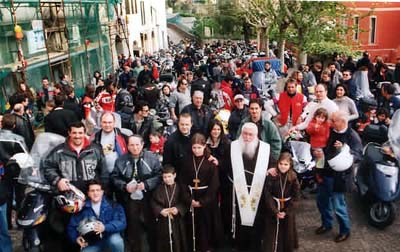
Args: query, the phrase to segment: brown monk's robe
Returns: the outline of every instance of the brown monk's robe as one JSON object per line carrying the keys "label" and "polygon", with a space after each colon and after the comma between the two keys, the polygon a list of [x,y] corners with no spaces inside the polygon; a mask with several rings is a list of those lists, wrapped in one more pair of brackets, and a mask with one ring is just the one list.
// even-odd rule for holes
{"label": "brown monk's robe", "polygon": [[[199,187],[208,186],[206,189],[192,190],[192,198],[200,203],[202,207],[194,208],[196,247],[196,251],[203,252],[221,246],[221,242],[223,242],[223,232],[220,211],[218,205],[218,201],[217,194],[219,186],[219,182],[218,169],[206,157],[203,162],[198,174],[198,179],[200,179]],[[189,186],[195,187],[193,180],[196,178],[195,173],[195,169],[193,163],[193,155],[189,155],[183,163],[184,166],[179,168],[180,172],[179,181],[190,194]],[[193,251],[193,247],[192,216],[190,212],[186,216],[189,243],[190,244],[189,251]],[[202,158],[203,157],[195,157],[195,161],[198,167]]]}
{"label": "brown monk's robe", "polygon": [[[295,212],[299,202],[300,194],[300,186],[295,173],[293,170],[289,170],[294,179],[290,181],[288,178],[284,191],[284,198],[292,197],[290,201],[284,202],[284,208],[280,211],[286,213],[286,217],[279,220],[279,226],[277,251],[286,252],[290,252],[298,248],[298,239],[295,216]],[[274,251],[277,224],[276,215],[278,212],[277,203],[272,197],[281,198],[281,188],[279,180],[282,179],[282,188],[285,180],[285,174],[278,173],[281,175],[274,177],[268,176],[265,188],[266,215],[265,222],[267,229],[264,240],[264,252]]]}
{"label": "brown monk's robe", "polygon": [[171,203],[171,207],[176,207],[179,213],[171,218],[173,249],[174,252],[184,252],[189,251],[185,223],[185,216],[188,212],[189,208],[189,197],[180,185],[176,184],[175,192],[172,198],[174,185],[167,186],[163,183],[157,187],[152,196],[151,204],[155,217],[156,215],[157,241],[157,252],[170,252],[170,243],[169,228],[168,217],[164,217],[159,213],[165,208],[169,208],[168,198],[167,197],[165,188],[167,188]]}

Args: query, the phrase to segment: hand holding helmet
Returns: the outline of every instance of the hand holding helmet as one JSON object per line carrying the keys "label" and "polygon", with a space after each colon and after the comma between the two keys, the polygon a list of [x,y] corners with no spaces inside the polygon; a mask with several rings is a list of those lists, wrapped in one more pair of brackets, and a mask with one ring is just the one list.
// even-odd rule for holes
{"label": "hand holding helmet", "polygon": [[57,186],[58,190],[62,192],[70,190],[69,184],[69,180],[64,178],[62,178],[57,182]]}
{"label": "hand holding helmet", "polygon": [[94,230],[98,235],[104,232],[105,231],[105,227],[103,223],[99,221],[98,221],[95,223]]}
{"label": "hand holding helmet", "polygon": [[68,191],[64,191],[64,193],[55,197],[55,199],[59,206],[62,210],[68,213],[76,213],[82,210],[83,207],[85,203],[86,197],[84,193],[71,184],[65,182],[69,189]]}
{"label": "hand holding helmet", "polygon": [[84,248],[88,246],[88,244],[84,239],[82,236],[79,236],[76,241],[81,248]]}
{"label": "hand holding helmet", "polygon": [[100,222],[94,217],[89,217],[91,218],[86,218],[81,221],[77,229],[78,232],[80,236],[78,237],[77,242],[81,247],[86,246],[102,239],[102,233],[105,229],[104,225]]}
{"label": "hand holding helmet", "polygon": [[[354,159],[354,158],[350,151],[350,147],[346,144],[343,145],[343,143],[339,142],[340,143],[342,147],[340,148],[339,148],[335,146],[336,148],[340,149],[336,156],[329,160],[328,161],[329,166],[335,171],[340,172],[344,171],[348,169],[352,166]],[[338,143],[336,140],[335,144]]]}

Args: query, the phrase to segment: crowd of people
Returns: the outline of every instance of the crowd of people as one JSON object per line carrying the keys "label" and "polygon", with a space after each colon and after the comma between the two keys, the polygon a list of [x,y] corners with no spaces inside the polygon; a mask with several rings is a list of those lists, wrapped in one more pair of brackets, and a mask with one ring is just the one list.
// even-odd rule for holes
{"label": "crowd of people", "polygon": [[[293,251],[299,247],[295,218],[300,199],[300,184],[293,167],[292,156],[284,144],[287,138],[302,133],[304,141],[309,141],[315,162],[316,199],[321,218],[321,226],[316,229],[315,234],[328,233],[333,227],[333,214],[337,218],[340,232],[333,238],[337,242],[345,241],[352,233],[344,195],[351,187],[352,167],[339,172],[331,162],[347,144],[355,164],[361,160],[362,143],[369,141],[364,131],[370,125],[389,127],[391,115],[400,107],[397,84],[400,80],[400,58],[394,72],[378,56],[374,65],[366,51],[356,63],[351,57],[343,58],[337,55],[324,68],[322,62],[317,61],[310,65],[302,65],[289,76],[278,76],[269,61],[265,62],[260,83],[246,69],[236,44],[215,42],[197,50],[190,45],[177,54],[167,53],[163,59],[147,55],[133,59],[120,56],[120,72],[103,77],[99,71],[94,72],[92,83],[86,85],[83,97],[76,97],[73,82],[65,75],[60,76],[60,82],[52,86],[47,77],[43,77],[41,90],[33,92],[26,82],[21,81],[15,94],[9,97],[10,109],[1,117],[0,150],[0,251],[13,251],[8,229],[13,228],[12,209],[18,210],[24,197],[24,186],[17,183],[18,169],[6,169],[10,158],[16,153],[29,152],[35,141],[34,129],[42,122],[45,131],[66,137],[65,142],[54,148],[43,160],[41,169],[45,178],[58,194],[69,192],[73,186],[86,194],[86,200],[70,213],[51,203],[48,219],[39,232],[45,251],[158,251],[199,251],[203,252],[214,251],[228,244],[236,251]],[[85,238],[79,230],[81,225],[92,220],[95,237]],[[176,124],[176,131],[165,134],[161,113]],[[267,102],[271,102],[278,112],[276,116],[267,116],[263,111]],[[230,114],[228,119],[220,119],[221,110]],[[177,82],[162,82],[167,75]],[[284,88],[280,93],[279,80],[283,78]],[[219,57],[224,52],[229,52],[232,57]],[[166,71],[168,63],[173,67]]]}

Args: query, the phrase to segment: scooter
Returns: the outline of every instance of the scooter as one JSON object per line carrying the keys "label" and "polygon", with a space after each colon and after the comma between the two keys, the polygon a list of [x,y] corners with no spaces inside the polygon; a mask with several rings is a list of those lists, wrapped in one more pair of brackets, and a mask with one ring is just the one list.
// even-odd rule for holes
{"label": "scooter", "polygon": [[20,170],[18,182],[26,186],[25,195],[24,199],[21,204],[21,208],[18,210],[17,217],[17,223],[23,230],[23,236],[22,240],[24,251],[31,252],[37,252],[41,251],[41,243],[38,230],[39,226],[47,219],[48,213],[48,203],[51,196],[51,187],[44,178],[40,169],[42,160],[54,147],[65,141],[65,137],[51,133],[41,133],[36,139],[30,153],[19,153],[10,158],[9,165],[17,165]]}
{"label": "scooter", "polygon": [[395,214],[393,204],[394,201],[400,199],[400,183],[399,179],[400,157],[400,133],[398,130],[400,126],[400,110],[393,115],[391,125],[389,126],[388,137],[389,141],[382,145],[375,143],[369,143],[364,147],[363,154],[363,159],[361,163],[357,168],[355,172],[355,183],[358,189],[359,196],[366,201],[368,208],[368,218],[371,225],[379,228],[383,228],[392,224],[395,218]]}

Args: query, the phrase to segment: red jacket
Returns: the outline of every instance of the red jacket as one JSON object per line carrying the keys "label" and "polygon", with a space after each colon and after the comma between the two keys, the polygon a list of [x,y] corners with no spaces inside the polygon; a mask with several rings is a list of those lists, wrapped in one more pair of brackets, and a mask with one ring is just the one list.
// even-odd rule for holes
{"label": "red jacket", "polygon": [[163,149],[165,141],[165,138],[161,136],[159,142],[157,143],[151,143],[150,148],[149,150],[154,153],[157,153],[161,155],[163,154]]}
{"label": "red jacket", "polygon": [[111,94],[105,90],[101,92],[98,95],[95,100],[102,108],[105,111],[115,112],[115,101],[116,95],[115,93]]}
{"label": "red jacket", "polygon": [[154,63],[153,62],[152,69],[152,73],[153,77],[155,80],[159,79],[159,72],[156,64]]}
{"label": "red jacket", "polygon": [[330,124],[327,120],[322,124],[318,125],[315,119],[312,119],[312,120],[309,124],[306,130],[307,133],[310,137],[310,143],[312,148],[321,148],[326,147],[327,143],[330,133]]}
{"label": "red jacket", "polygon": [[233,92],[231,87],[229,83],[223,80],[222,79],[221,85],[221,89],[223,93],[224,103],[225,103],[224,108],[230,111],[232,111],[234,107],[234,101]]}
{"label": "red jacket", "polygon": [[290,110],[292,114],[292,121],[293,125],[296,125],[298,119],[302,112],[305,105],[304,100],[304,96],[303,94],[297,93],[295,96],[291,97],[286,93],[288,92],[282,92],[279,97],[278,106],[278,107],[280,111],[279,122],[281,125],[285,125],[287,123],[289,116]]}

